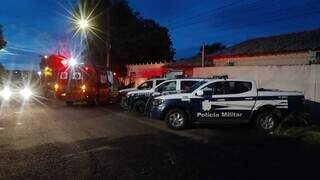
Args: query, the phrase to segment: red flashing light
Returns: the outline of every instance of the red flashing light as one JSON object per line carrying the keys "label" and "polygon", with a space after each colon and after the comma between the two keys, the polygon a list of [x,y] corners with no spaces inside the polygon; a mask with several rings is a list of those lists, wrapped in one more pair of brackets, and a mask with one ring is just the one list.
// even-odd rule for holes
{"label": "red flashing light", "polygon": [[86,65],[84,69],[86,70],[84,71],[86,71],[90,70],[89,69]]}
{"label": "red flashing light", "polygon": [[114,72],[113,75],[116,76],[118,74]]}
{"label": "red flashing light", "polygon": [[66,59],[65,59],[61,61],[62,65],[65,66],[66,66],[68,62],[67,61]]}

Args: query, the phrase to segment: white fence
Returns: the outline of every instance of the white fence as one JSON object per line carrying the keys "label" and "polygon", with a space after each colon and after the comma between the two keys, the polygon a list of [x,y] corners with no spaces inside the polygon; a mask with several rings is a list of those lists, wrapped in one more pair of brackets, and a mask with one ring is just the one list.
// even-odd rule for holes
{"label": "white fence", "polygon": [[237,78],[252,79],[256,81],[259,88],[271,88],[284,90],[297,91],[302,91],[305,95],[306,99],[316,102],[320,103],[320,65],[293,65],[291,66],[232,66],[216,67],[194,68],[193,75],[195,77],[210,77],[214,75],[227,75],[231,78]]}

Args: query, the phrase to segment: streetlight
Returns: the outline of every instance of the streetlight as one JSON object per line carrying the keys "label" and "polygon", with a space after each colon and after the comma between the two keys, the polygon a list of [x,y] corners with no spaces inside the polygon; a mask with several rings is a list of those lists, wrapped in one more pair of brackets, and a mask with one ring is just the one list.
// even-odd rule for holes
{"label": "streetlight", "polygon": [[87,19],[80,19],[80,21],[79,19],[77,23],[79,27],[79,28],[85,31],[89,26],[89,23]]}

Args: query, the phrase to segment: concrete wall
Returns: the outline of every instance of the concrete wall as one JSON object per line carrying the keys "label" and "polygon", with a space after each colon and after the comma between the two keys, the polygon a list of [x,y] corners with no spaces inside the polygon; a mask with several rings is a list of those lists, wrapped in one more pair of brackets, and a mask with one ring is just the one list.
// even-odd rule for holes
{"label": "concrete wall", "polygon": [[305,95],[307,99],[320,103],[320,65],[295,65],[291,66],[236,66],[214,67],[198,68],[194,68],[193,73],[193,77],[210,77],[214,75],[223,75],[225,74],[229,76],[229,78],[237,78],[252,79],[256,81],[259,88],[274,88],[283,90],[302,91]]}
{"label": "concrete wall", "polygon": [[247,57],[239,57],[221,58],[217,58],[213,60],[215,65],[218,66],[225,66],[230,62],[234,62],[235,67],[236,66],[248,66],[269,65],[296,65],[309,64],[310,58],[310,53],[308,52],[304,52],[300,53],[291,53],[287,54],[271,55],[266,55]]}

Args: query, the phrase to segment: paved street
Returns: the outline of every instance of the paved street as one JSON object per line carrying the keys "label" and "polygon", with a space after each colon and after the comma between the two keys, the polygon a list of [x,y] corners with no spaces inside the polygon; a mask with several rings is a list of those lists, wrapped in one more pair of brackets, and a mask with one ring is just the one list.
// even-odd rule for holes
{"label": "paved street", "polygon": [[83,106],[67,107],[59,102],[40,105],[27,105],[23,108],[13,105],[9,107],[2,107],[0,122],[0,179],[136,179],[275,179],[311,179],[317,172],[319,160],[319,148],[301,143],[291,139],[259,135],[256,131],[247,126],[222,125],[209,127],[197,127],[183,131],[174,131],[167,129],[163,122],[136,116],[129,112],[124,111],[114,105],[109,105],[105,107],[93,107]]}

